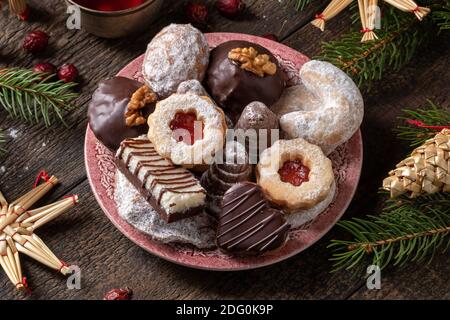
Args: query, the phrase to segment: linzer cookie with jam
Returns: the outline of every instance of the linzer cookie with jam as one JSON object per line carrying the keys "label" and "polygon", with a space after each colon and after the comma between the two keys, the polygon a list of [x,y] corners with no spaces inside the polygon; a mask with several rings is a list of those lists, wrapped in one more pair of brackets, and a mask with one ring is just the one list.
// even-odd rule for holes
{"label": "linzer cookie with jam", "polygon": [[290,140],[277,140],[272,147],[265,150],[262,154],[256,170],[257,182],[271,202],[279,207],[285,212],[285,217],[294,229],[313,219],[327,208],[334,198],[336,187],[331,160],[325,156],[320,147],[309,143],[301,138]]}
{"label": "linzer cookie with jam", "polygon": [[226,192],[223,199],[222,210],[220,215],[216,241],[219,248],[227,252],[243,255],[257,255],[280,248],[286,241],[290,226],[285,220],[281,211],[269,207],[268,201],[258,185],[250,182],[244,182],[235,185]]}
{"label": "linzer cookie with jam", "polygon": [[202,212],[205,204],[206,192],[192,173],[182,167],[176,166],[169,160],[162,157],[157,153],[152,142],[149,141],[145,135],[137,138],[127,139],[123,141],[116,155],[116,163],[119,169],[142,195],[161,216],[168,223],[196,215]]}

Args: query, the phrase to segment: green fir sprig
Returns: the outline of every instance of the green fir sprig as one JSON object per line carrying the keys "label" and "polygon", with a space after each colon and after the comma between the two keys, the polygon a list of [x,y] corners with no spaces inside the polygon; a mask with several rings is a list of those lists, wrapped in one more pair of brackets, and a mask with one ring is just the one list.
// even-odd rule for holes
{"label": "green fir sprig", "polygon": [[[355,218],[338,222],[338,226],[346,230],[351,236],[351,240],[332,240],[328,247],[332,250],[333,271],[344,269],[358,271],[370,264],[374,264],[384,268],[390,265],[401,266],[409,262],[414,262],[432,259],[436,253],[445,252],[450,247],[450,193],[439,193],[422,195],[415,198],[410,198],[405,195],[390,200],[387,191],[382,191],[383,196],[387,197],[380,215],[369,215],[364,218]],[[405,110],[405,115],[401,119],[417,120],[425,122],[432,126],[436,126],[447,123],[450,119],[449,109],[437,105],[430,101],[428,107],[414,110]],[[395,129],[401,138],[409,140],[415,146],[437,134],[436,130],[428,131],[424,128],[401,126]]]}
{"label": "green fir sprig", "polygon": [[75,106],[72,101],[79,95],[70,90],[77,85],[74,83],[66,83],[62,81],[53,81],[50,75],[42,80],[42,75],[27,69],[13,68],[4,68],[0,70],[0,106],[8,113],[10,117],[20,119],[30,123],[39,123],[41,120],[47,127],[52,125],[55,119],[66,125],[64,118],[65,112],[75,109]]}
{"label": "green fir sprig", "polygon": [[[296,10],[299,11],[304,10],[306,6],[317,0],[284,0],[285,3],[293,5]],[[280,3],[283,3],[283,0],[279,0]]]}
{"label": "green fir sprig", "polygon": [[395,130],[399,138],[403,140],[409,141],[411,146],[415,147],[421,145],[424,141],[433,137],[439,129],[425,128],[416,125],[408,124],[408,122],[414,121],[418,121],[426,125],[441,126],[450,126],[450,108],[436,105],[432,101],[428,100],[428,106],[424,108],[419,108],[414,110],[406,109],[402,110],[406,115],[399,117],[405,124],[399,125]]}
{"label": "green fir sprig", "polygon": [[0,155],[6,152],[6,151],[2,146],[5,142],[5,136],[2,130],[0,128]]}
{"label": "green fir sprig", "polygon": [[402,266],[409,262],[424,261],[427,257],[429,262],[437,252],[445,252],[450,246],[450,193],[438,193],[417,198],[413,201],[404,197],[387,201],[386,206],[381,215],[376,216],[370,215],[363,219],[357,218],[337,223],[352,235],[352,240],[332,240],[329,246],[333,251],[333,255],[330,260],[334,263],[333,272],[341,269],[352,270],[358,270],[370,264],[378,265],[382,270],[389,265]]}

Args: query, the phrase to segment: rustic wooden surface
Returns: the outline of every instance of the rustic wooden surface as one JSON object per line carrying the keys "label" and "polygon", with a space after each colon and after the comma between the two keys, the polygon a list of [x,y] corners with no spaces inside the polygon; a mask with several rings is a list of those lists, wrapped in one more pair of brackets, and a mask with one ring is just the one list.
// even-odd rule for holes
{"label": "rustic wooden surface", "polygon": [[[44,168],[61,178],[62,183],[46,200],[51,201],[69,193],[80,194],[82,204],[38,231],[40,235],[60,258],[82,267],[82,290],[68,290],[63,277],[26,257],[22,258],[24,273],[28,278],[34,299],[101,299],[110,288],[128,286],[134,289],[136,299],[229,299],[253,298],[310,299],[450,299],[450,267],[448,254],[437,256],[431,264],[412,264],[403,269],[385,270],[382,275],[382,290],[367,291],[364,279],[352,276],[346,272],[330,273],[329,251],[325,248],[331,239],[345,237],[346,233],[335,227],[320,241],[302,254],[273,266],[246,272],[210,272],[188,269],[159,259],[139,248],[117,231],[103,213],[92,195],[86,176],[83,158],[83,147],[86,124],[86,106],[100,79],[113,75],[127,63],[144,52],[146,45],[155,33],[170,22],[184,22],[181,3],[169,2],[159,18],[150,28],[134,39],[114,40],[101,40],[82,31],[69,31],[65,29],[66,10],[64,1],[46,0],[29,1],[35,9],[30,22],[20,22],[5,15],[0,17],[0,65],[31,67],[36,61],[48,60],[57,65],[67,62],[75,63],[83,77],[80,87],[79,109],[70,114],[71,127],[67,129],[57,125],[49,130],[40,125],[29,126],[7,118],[4,112],[0,109],[0,128],[17,134],[15,138],[9,137],[7,144],[8,154],[0,157],[0,163],[6,170],[0,173],[1,189],[10,200],[29,190],[37,171]],[[366,113],[362,129],[364,144],[364,165],[358,191],[345,217],[362,216],[375,210],[381,204],[376,192],[385,173],[407,153],[409,147],[395,139],[392,129],[402,108],[424,105],[427,98],[448,105],[448,93],[450,89],[450,42],[448,38],[436,41],[415,60],[399,73],[391,75],[376,85],[376,91],[365,95]],[[210,20],[210,31],[243,32],[258,35],[278,32],[282,41],[311,57],[320,51],[320,42],[337,36],[349,26],[348,13],[331,21],[326,32],[321,33],[308,24],[318,7],[311,8],[300,14],[281,6],[278,1],[247,0],[249,10],[245,17],[236,21],[225,19],[212,10]],[[34,59],[22,51],[21,43],[25,33],[38,28],[51,34],[51,48],[44,54]],[[0,271],[0,299],[24,299],[23,295],[15,292],[6,276]]]}

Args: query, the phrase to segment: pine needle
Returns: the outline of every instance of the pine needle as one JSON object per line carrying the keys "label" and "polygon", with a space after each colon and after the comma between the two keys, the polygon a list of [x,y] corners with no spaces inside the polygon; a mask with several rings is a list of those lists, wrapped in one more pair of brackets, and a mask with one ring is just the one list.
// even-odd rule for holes
{"label": "pine needle", "polygon": [[[408,120],[417,120],[427,125],[440,126],[450,126],[450,108],[436,105],[432,101],[428,100],[428,106],[424,108],[420,108],[413,110],[407,108],[402,111],[406,114],[398,118],[405,121]],[[399,138],[403,140],[409,141],[411,146],[415,147],[421,145],[426,140],[431,138],[436,134],[438,130],[409,125],[405,124],[406,125],[400,125],[394,130]]]}
{"label": "pine needle", "polygon": [[280,4],[284,2],[289,5],[293,5],[297,11],[301,11],[305,9],[304,8],[316,0],[288,0],[282,1],[284,0],[279,0]]}
{"label": "pine needle", "polygon": [[378,38],[380,39],[366,43],[361,43],[361,33],[357,30],[352,31],[344,35],[339,39],[323,44],[321,53],[316,59],[327,61],[335,65],[340,68],[350,76],[360,88],[369,90],[373,81],[382,79],[385,73],[389,71],[397,71],[410,61],[419,48],[430,36],[424,29],[425,21],[421,23],[417,22],[415,18],[410,17],[398,23],[389,24],[386,29],[377,31]]}
{"label": "pine needle", "polygon": [[2,130],[0,128],[0,155],[6,152],[7,151],[3,148],[2,147],[2,146],[5,142],[5,136]]}
{"label": "pine needle", "polygon": [[13,68],[0,69],[0,106],[8,113],[10,117],[23,120],[29,123],[38,123],[42,120],[47,127],[51,126],[56,119],[65,125],[64,116],[65,112],[72,110],[76,107],[71,102],[79,95],[69,90],[77,85],[74,83],[65,83],[62,81],[51,81],[50,76],[45,79],[41,79],[41,75],[27,69]]}
{"label": "pine needle", "polygon": [[334,263],[333,271],[342,270],[361,269],[369,264],[374,264],[383,269],[389,265],[402,266],[409,262],[423,261],[426,257],[430,261],[435,253],[447,251],[450,244],[450,193],[438,193],[413,200],[406,198],[394,200],[388,200],[386,206],[381,215],[377,216],[370,215],[363,219],[354,218],[350,220],[338,222],[338,225],[350,233],[354,237],[352,241],[338,240],[332,240],[328,247],[333,249],[333,255],[330,260]]}

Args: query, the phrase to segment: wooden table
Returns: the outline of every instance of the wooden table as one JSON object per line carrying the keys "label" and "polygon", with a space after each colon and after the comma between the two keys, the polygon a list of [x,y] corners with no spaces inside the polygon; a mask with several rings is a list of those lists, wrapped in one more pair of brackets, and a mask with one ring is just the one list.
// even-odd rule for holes
{"label": "wooden table", "polygon": [[[79,108],[69,116],[70,129],[58,125],[48,129],[41,125],[30,126],[7,118],[5,112],[0,109],[0,128],[17,134],[7,142],[8,154],[0,156],[0,165],[6,167],[6,172],[0,172],[2,192],[11,200],[29,190],[39,169],[44,168],[59,177],[62,183],[45,201],[51,201],[67,194],[80,194],[81,204],[40,230],[39,234],[60,258],[82,267],[82,290],[68,290],[63,277],[26,257],[22,257],[22,263],[35,299],[101,299],[110,288],[128,286],[134,290],[134,299],[236,299],[240,298],[319,299],[450,299],[450,267],[449,254],[437,256],[431,264],[410,264],[406,268],[386,270],[382,274],[382,290],[367,290],[364,278],[353,277],[347,272],[330,273],[330,252],[325,248],[330,240],[349,236],[339,228],[334,228],[319,242],[303,253],[276,265],[252,271],[219,273],[188,269],[159,259],[139,248],[119,232],[106,217],[95,200],[86,177],[83,154],[87,104],[100,79],[113,75],[127,63],[144,52],[148,42],[161,28],[171,22],[184,22],[182,4],[169,1],[159,19],[147,30],[135,38],[116,40],[99,39],[82,31],[68,31],[65,26],[66,12],[64,1],[38,0],[30,1],[35,9],[31,22],[20,22],[5,15],[0,20],[0,65],[31,67],[37,60],[48,60],[57,65],[68,62],[75,63],[81,74]],[[450,86],[450,42],[448,38],[436,41],[399,73],[390,75],[376,85],[374,91],[365,95],[366,113],[362,128],[364,143],[364,164],[360,183],[355,197],[344,218],[361,217],[378,209],[381,202],[377,190],[386,172],[407,154],[408,146],[396,139],[392,130],[403,107],[414,108],[425,104],[427,98],[448,105]],[[315,6],[302,13],[281,6],[278,1],[247,0],[249,12],[244,19],[233,21],[221,17],[214,9],[210,12],[210,31],[243,32],[258,35],[279,32],[281,41],[311,57],[319,52],[321,41],[334,38],[349,27],[349,14],[344,14],[328,23],[328,30],[322,34],[308,23],[319,8]],[[34,60],[20,48],[25,32],[38,28],[47,31],[51,36],[51,47],[46,55]],[[5,275],[0,275],[0,299],[23,299],[23,295],[15,291]]]}

